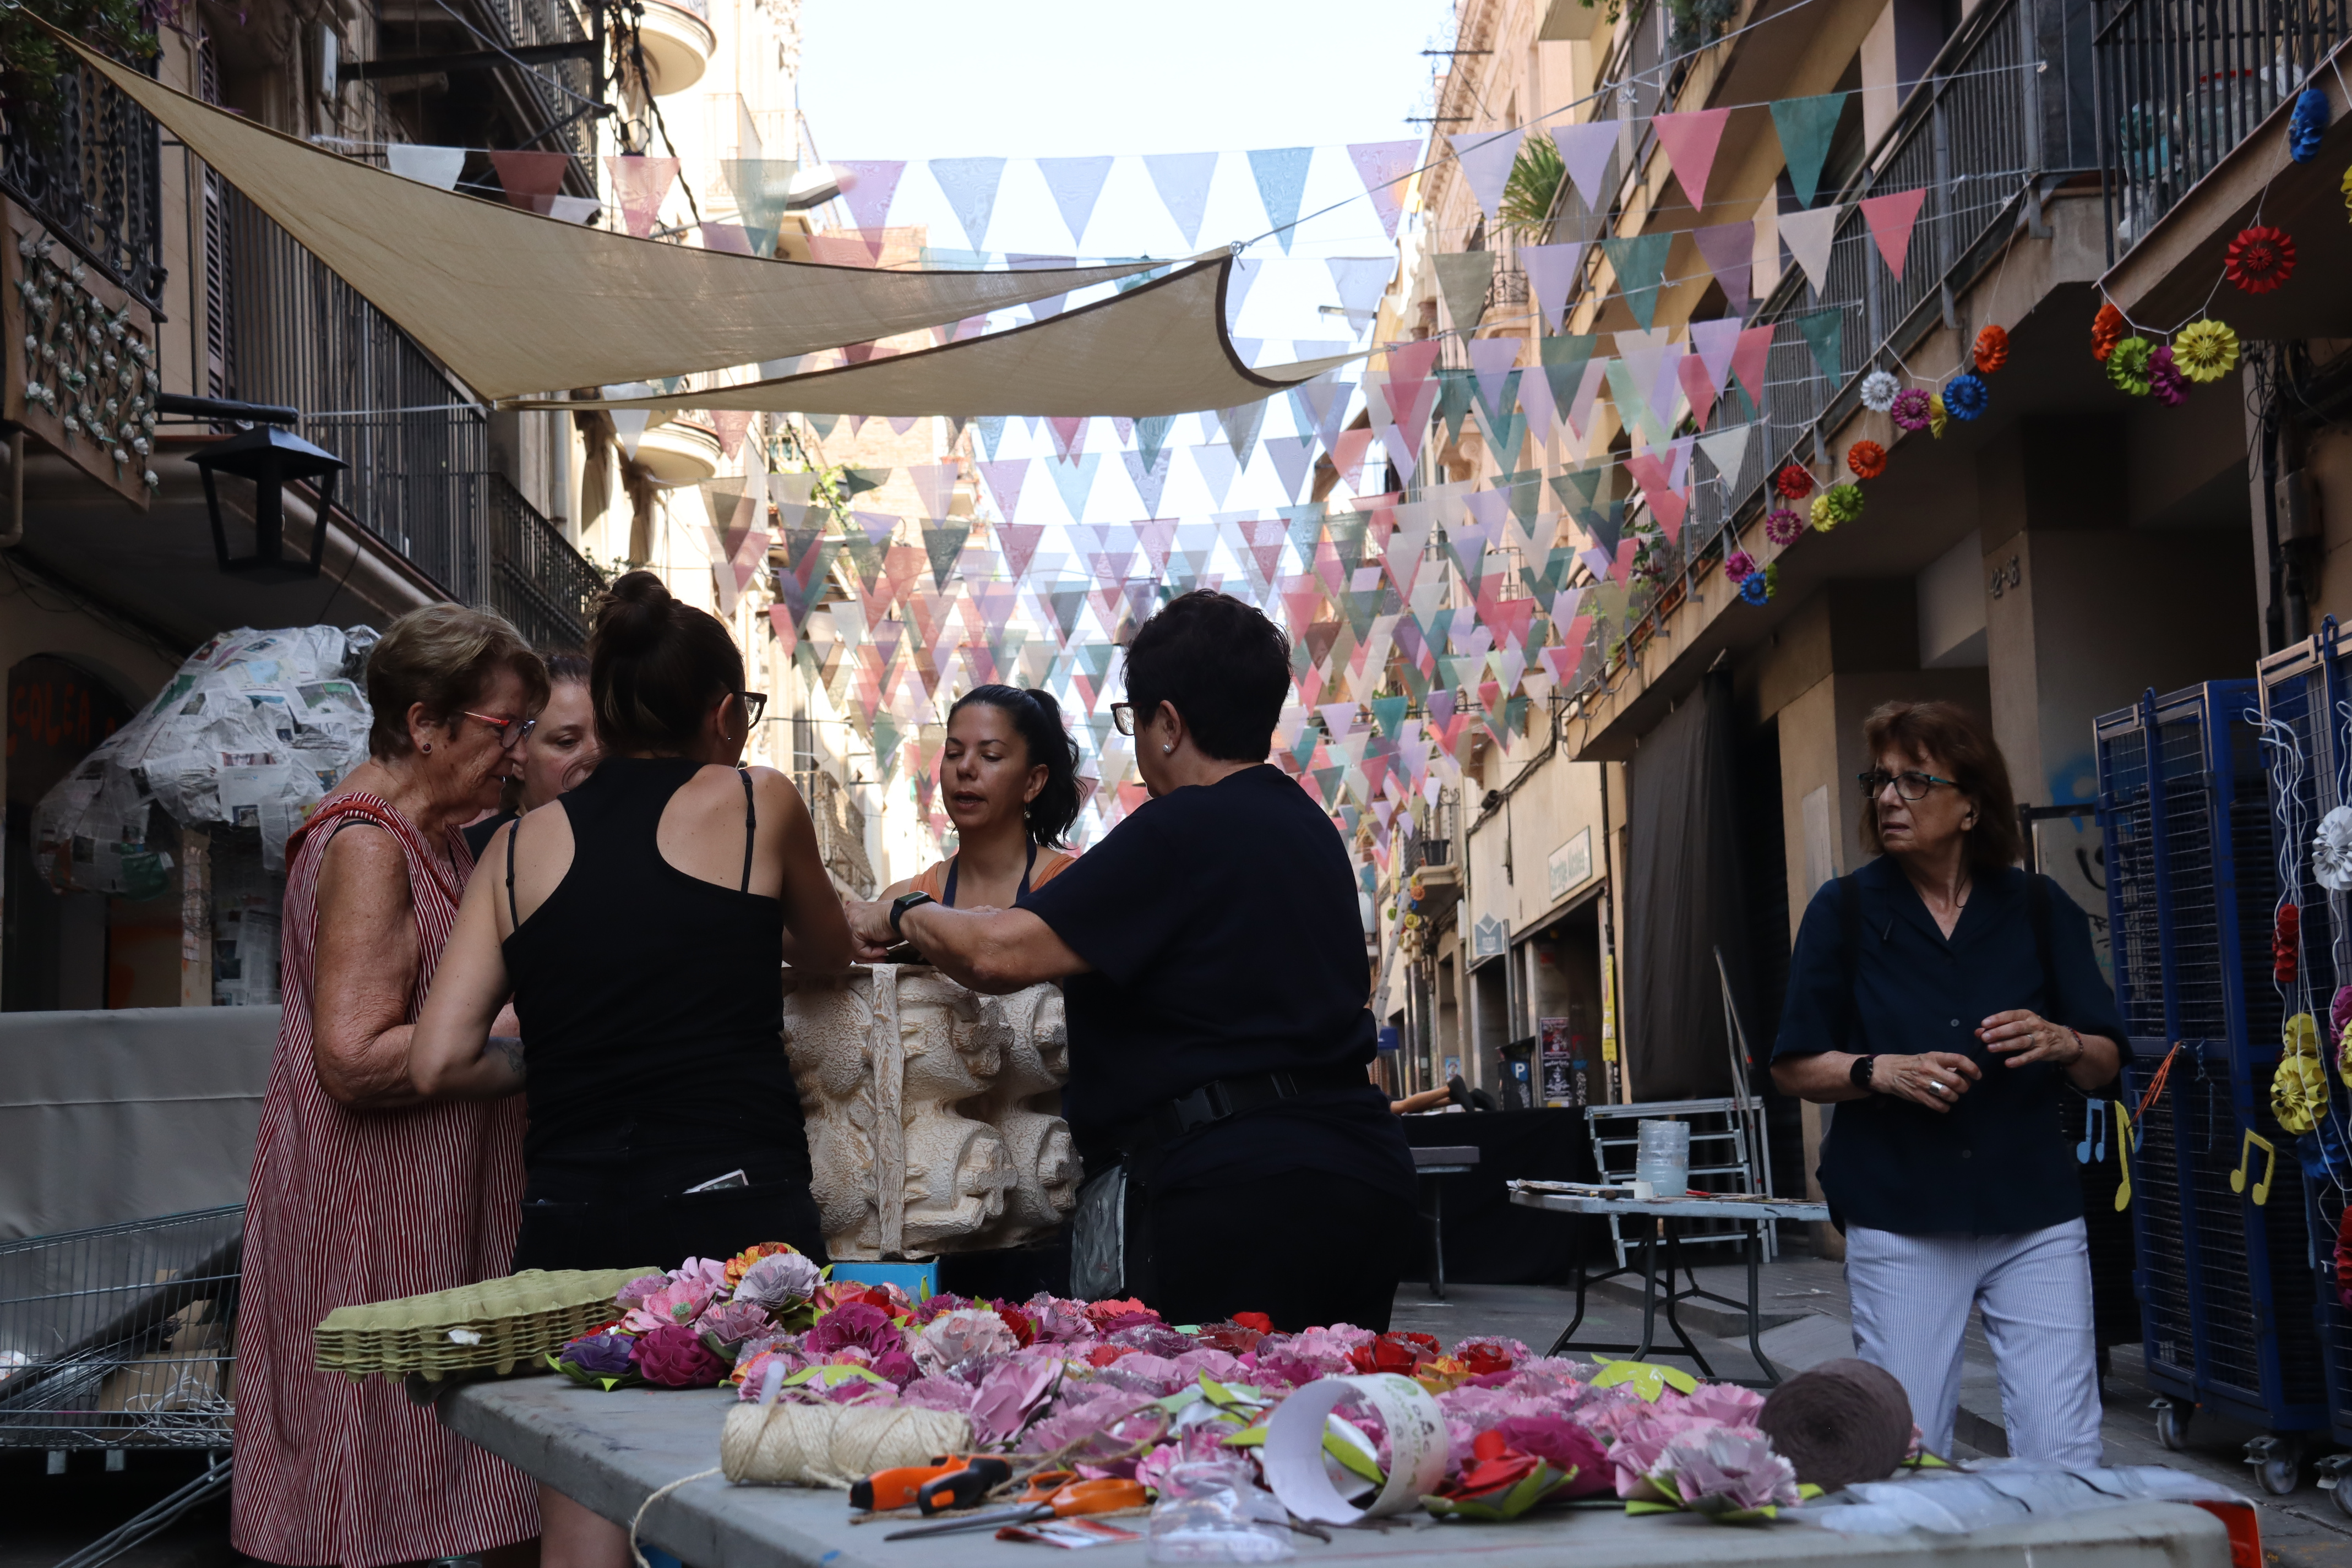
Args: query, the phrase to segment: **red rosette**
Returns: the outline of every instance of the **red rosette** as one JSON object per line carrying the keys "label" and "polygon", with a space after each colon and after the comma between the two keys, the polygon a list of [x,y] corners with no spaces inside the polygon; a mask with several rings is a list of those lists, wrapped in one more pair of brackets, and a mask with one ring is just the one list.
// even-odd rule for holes
{"label": "red rosette", "polygon": [[2231,241],[2225,255],[2224,272],[2229,280],[2247,293],[2260,294],[2276,290],[2290,279],[2295,268],[2295,247],[2287,232],[2271,226],[2252,226],[2241,230]]}
{"label": "red rosette", "polygon": [[1802,500],[1811,495],[1815,487],[1814,478],[1807,468],[1800,464],[1792,462],[1783,467],[1775,477],[1774,485],[1777,491],[1782,498],[1792,501]]}

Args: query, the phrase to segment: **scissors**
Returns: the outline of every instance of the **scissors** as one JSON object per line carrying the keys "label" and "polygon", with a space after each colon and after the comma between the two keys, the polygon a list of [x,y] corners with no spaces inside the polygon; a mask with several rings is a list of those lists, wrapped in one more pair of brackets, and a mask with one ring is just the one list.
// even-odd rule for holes
{"label": "scissors", "polygon": [[1080,1481],[1071,1470],[1053,1470],[1034,1475],[1014,1504],[897,1531],[883,1537],[888,1542],[991,1529],[1047,1518],[1118,1512],[1147,1505],[1147,1489],[1138,1481],[1108,1478]]}

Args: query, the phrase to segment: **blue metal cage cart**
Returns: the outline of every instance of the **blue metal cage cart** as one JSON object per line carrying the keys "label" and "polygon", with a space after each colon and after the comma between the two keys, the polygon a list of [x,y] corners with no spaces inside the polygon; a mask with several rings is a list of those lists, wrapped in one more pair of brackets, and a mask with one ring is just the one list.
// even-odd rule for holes
{"label": "blue metal cage cart", "polygon": [[2131,1174],[2147,1374],[2158,1393],[2158,1436],[2178,1448],[2193,1411],[2210,1407],[2268,1430],[2247,1452],[2267,1490],[2294,1490],[2308,1438],[2329,1432],[2326,1376],[2315,1320],[2315,1292],[2301,1170],[2269,1104],[2284,1015],[2273,977],[2272,937],[2278,887],[2258,681],[2231,680],[2196,686],[2099,718],[2095,732],[2116,984],[2130,1037],[2126,1082],[2134,1107],[2164,1077],[2134,1131]]}

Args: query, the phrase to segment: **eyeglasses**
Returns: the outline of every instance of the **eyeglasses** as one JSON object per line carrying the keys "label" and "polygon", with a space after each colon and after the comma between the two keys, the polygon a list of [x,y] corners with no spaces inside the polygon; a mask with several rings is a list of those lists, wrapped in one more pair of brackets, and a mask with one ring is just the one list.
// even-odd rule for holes
{"label": "eyeglasses", "polygon": [[514,720],[464,710],[462,715],[491,726],[499,731],[501,749],[511,750],[521,744],[536,727],[537,720]]}
{"label": "eyeglasses", "polygon": [[1119,734],[1131,737],[1136,733],[1134,704],[1123,701],[1112,704],[1110,710],[1116,730]]}
{"label": "eyeglasses", "polygon": [[1894,784],[1900,797],[1908,801],[1916,801],[1924,798],[1937,785],[1960,788],[1957,782],[1916,770],[1907,770],[1899,773],[1891,773],[1882,769],[1873,769],[1857,775],[1865,800],[1875,800],[1890,783]]}
{"label": "eyeglasses", "polygon": [[736,694],[742,702],[746,714],[747,723],[756,726],[761,721],[768,701],[768,695],[761,691],[742,691]]}

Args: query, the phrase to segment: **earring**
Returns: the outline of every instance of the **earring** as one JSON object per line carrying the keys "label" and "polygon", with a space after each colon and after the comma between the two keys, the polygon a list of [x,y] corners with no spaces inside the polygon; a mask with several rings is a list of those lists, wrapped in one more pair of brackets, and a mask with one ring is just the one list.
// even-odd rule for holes
{"label": "earring", "polygon": [[1163,753],[1172,754],[1173,747],[1172,743],[1167,743],[1163,745]]}
{"label": "earring", "polygon": [[434,747],[430,742],[421,743],[421,752],[425,754],[431,754]]}

